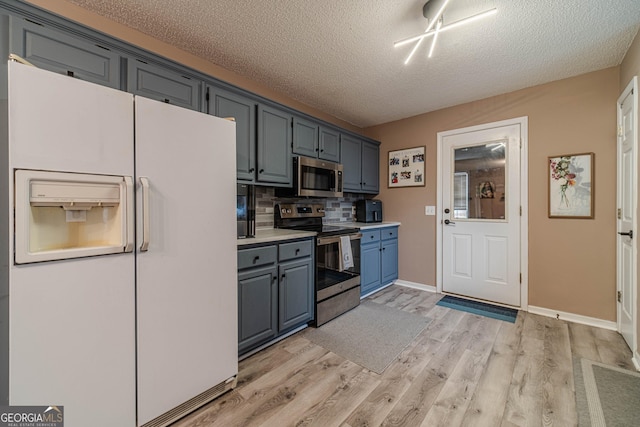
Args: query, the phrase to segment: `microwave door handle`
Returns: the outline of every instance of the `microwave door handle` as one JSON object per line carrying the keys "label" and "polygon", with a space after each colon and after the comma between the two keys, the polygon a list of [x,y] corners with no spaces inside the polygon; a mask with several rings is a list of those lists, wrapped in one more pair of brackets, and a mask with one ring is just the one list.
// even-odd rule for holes
{"label": "microwave door handle", "polygon": [[140,177],[140,181],[142,192],[142,243],[140,247],[140,251],[143,252],[148,251],[150,241],[149,212],[149,181],[147,177]]}
{"label": "microwave door handle", "polygon": [[125,176],[123,181],[122,188],[125,195],[124,197],[125,215],[125,224],[123,228],[125,245],[124,250],[125,253],[132,252],[135,244],[134,228],[134,186],[132,177]]}

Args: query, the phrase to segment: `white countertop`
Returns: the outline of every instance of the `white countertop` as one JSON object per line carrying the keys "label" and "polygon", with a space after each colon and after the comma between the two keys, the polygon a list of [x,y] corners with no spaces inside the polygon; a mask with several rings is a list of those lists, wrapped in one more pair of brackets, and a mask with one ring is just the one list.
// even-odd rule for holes
{"label": "white countertop", "polygon": [[384,222],[375,223],[353,222],[345,222],[333,224],[330,225],[337,225],[347,227],[356,227],[361,230],[365,230],[379,228],[395,226],[400,226],[401,224],[400,222],[382,221]]}
{"label": "white countertop", "polygon": [[237,239],[237,243],[238,247],[255,244],[272,242],[316,236],[316,232],[282,229],[258,229],[254,238],[247,238]]}

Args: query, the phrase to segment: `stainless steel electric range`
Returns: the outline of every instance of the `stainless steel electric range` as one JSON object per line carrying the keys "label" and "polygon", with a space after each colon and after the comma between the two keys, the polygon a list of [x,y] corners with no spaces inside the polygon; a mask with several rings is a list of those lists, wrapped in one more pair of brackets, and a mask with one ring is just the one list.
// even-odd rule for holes
{"label": "stainless steel electric range", "polygon": [[[298,203],[283,203],[275,205],[274,220],[276,228],[293,229],[317,232],[315,257],[316,261],[315,288],[316,296],[315,319],[315,325],[319,326],[346,312],[360,304],[360,240],[362,236],[358,228],[329,225],[324,225],[322,219],[325,214],[324,205],[315,203],[306,204]],[[353,260],[353,267],[344,268],[341,259],[342,254],[346,249],[344,245],[347,240],[341,238],[347,236]]]}

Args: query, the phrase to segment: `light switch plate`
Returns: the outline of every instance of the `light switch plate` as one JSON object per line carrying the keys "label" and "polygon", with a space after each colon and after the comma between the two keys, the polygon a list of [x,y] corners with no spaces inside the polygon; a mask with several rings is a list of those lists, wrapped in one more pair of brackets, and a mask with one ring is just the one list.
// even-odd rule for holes
{"label": "light switch plate", "polygon": [[425,206],[425,215],[430,216],[435,216],[436,214],[435,206]]}

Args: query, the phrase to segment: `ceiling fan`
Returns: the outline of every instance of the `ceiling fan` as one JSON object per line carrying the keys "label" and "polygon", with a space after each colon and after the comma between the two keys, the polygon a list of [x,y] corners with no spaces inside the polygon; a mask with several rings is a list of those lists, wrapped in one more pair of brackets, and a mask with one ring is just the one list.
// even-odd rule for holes
{"label": "ceiling fan", "polygon": [[428,25],[424,33],[395,42],[394,47],[402,46],[413,42],[417,42],[404,63],[408,64],[424,39],[429,37],[433,37],[430,49],[427,57],[431,58],[434,50],[437,39],[439,34],[494,14],[497,13],[497,9],[495,8],[465,18],[446,25],[443,24],[443,12],[451,0],[427,0],[423,7],[423,16],[428,20]]}

